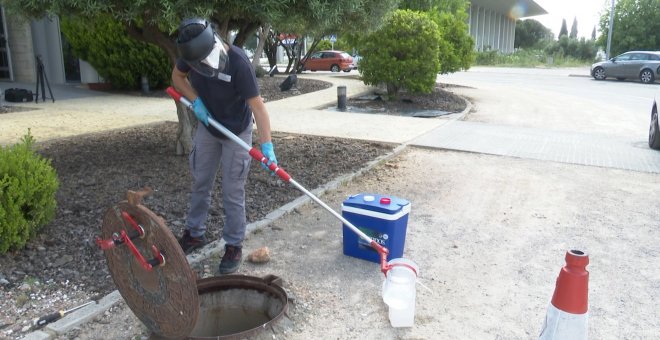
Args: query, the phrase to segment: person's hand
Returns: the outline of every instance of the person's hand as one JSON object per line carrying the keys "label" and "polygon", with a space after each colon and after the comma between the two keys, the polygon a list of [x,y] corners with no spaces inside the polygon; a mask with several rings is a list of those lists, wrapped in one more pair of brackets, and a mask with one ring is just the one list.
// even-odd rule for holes
{"label": "person's hand", "polygon": [[[271,142],[267,142],[262,144],[261,143],[261,148],[262,154],[269,160],[268,162],[268,166],[272,163],[277,164],[277,160],[274,151],[273,143]],[[260,164],[266,169],[268,169],[267,165],[263,163]]]}
{"label": "person's hand", "polygon": [[199,96],[193,102],[192,104],[194,113],[198,120],[200,120],[204,125],[208,126],[209,113],[207,109]]}

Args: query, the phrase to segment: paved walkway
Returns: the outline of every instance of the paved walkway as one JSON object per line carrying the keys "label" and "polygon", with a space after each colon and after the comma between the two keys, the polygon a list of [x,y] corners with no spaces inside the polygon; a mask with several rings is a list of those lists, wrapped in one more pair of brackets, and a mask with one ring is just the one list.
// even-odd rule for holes
{"label": "paved walkway", "polygon": [[[461,121],[463,113],[429,119],[336,111],[337,86],[346,86],[348,96],[356,96],[370,91],[370,87],[363,84],[355,74],[336,74],[319,72],[299,76],[331,82],[333,86],[324,90],[267,103],[273,130],[282,132],[366,140],[409,145],[561,162],[655,173],[660,173],[660,152],[649,149],[644,140],[629,140],[617,137]],[[177,120],[175,108],[170,99],[110,94],[68,85],[51,86],[56,102],[23,103],[18,105],[37,109],[31,111],[0,114],[0,146],[18,142],[29,128],[38,141],[152,123]],[[1,90],[12,87],[34,88],[31,84],[0,83]]]}
{"label": "paved walkway", "polygon": [[653,173],[660,173],[660,152],[649,148],[646,141],[638,141],[603,135],[556,131],[534,128],[518,127],[462,121],[454,121],[428,132],[412,141],[411,145],[434,148],[446,149],[515,157],[611,168]]}

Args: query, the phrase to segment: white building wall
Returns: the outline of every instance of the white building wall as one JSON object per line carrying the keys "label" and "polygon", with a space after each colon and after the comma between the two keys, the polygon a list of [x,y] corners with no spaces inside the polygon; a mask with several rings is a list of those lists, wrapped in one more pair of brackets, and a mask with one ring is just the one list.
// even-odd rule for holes
{"label": "white building wall", "polygon": [[36,70],[34,62],[34,55],[32,43],[32,35],[30,25],[16,16],[6,15],[7,26],[7,33],[10,56],[12,64],[10,66],[13,71],[13,81],[31,83],[36,81]]}
{"label": "white building wall", "polygon": [[483,51],[487,49],[497,50],[503,53],[509,53],[513,52],[513,48],[515,29],[515,21],[503,13],[481,7],[477,5],[471,4],[469,8],[469,17],[468,21],[469,27],[469,33],[473,38],[475,42],[475,50],[479,51]]}
{"label": "white building wall", "polygon": [[33,41],[33,46],[35,57],[40,55],[44,65],[45,74],[50,84],[60,84],[65,83],[65,76],[59,20],[56,16],[52,18],[45,18],[31,23]]}

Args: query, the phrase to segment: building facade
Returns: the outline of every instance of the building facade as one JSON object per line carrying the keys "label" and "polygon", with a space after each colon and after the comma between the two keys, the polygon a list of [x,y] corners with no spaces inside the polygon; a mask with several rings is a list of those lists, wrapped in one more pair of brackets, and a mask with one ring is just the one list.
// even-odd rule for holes
{"label": "building facade", "polygon": [[517,20],[523,18],[546,14],[546,11],[533,1],[529,0],[471,0],[469,10],[469,29],[470,35],[475,39],[475,49],[478,51],[495,50],[505,53],[510,53],[514,51],[515,26]]}
{"label": "building facade", "polygon": [[66,49],[67,45],[61,33],[59,21],[57,17],[28,21],[16,15],[7,15],[6,11],[0,5],[0,81],[5,81],[27,83],[36,83],[38,67],[37,60],[41,61],[43,66],[44,74],[50,84],[83,83],[93,83],[103,81],[91,65],[72,56]]}

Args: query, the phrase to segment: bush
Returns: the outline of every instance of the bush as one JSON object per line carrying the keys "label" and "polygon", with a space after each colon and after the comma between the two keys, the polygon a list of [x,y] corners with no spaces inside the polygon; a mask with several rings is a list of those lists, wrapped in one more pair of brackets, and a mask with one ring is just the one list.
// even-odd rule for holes
{"label": "bush", "polygon": [[579,39],[563,36],[557,41],[550,42],[545,48],[546,54],[557,58],[572,58],[570,59],[592,62],[596,59],[597,48],[593,40],[587,40],[584,38]]}
{"label": "bush", "polygon": [[387,87],[389,100],[396,99],[399,89],[406,89],[413,93],[430,93],[435,86],[437,73],[440,69],[440,63],[438,59],[440,34],[437,24],[424,13],[407,10],[397,10],[385,23],[381,29],[367,36],[361,52],[363,58],[360,62],[360,68],[364,83],[368,85],[379,85],[383,82]]}
{"label": "bush", "polygon": [[28,129],[28,134],[22,138],[22,143],[0,148],[0,254],[4,253],[11,249],[23,247],[29,239],[33,237],[40,228],[51,221],[55,215],[56,203],[55,194],[58,188],[59,184],[55,170],[51,167],[50,162],[34,152],[32,148],[34,141]]}
{"label": "bush", "polygon": [[332,47],[332,43],[328,40],[324,40],[326,39],[319,41],[315,49],[317,51],[330,50]]}
{"label": "bush", "polygon": [[163,88],[170,83],[171,65],[164,51],[157,46],[139,41],[130,37],[121,23],[109,16],[100,16],[94,20],[84,20],[74,17],[63,17],[61,21],[61,29],[72,47],[74,54],[78,57],[90,63],[104,79],[111,83],[114,88],[133,90],[140,88],[141,76],[147,76],[151,88]]}
{"label": "bush", "polygon": [[496,50],[488,50],[484,51],[481,51],[477,52],[476,57],[476,64],[479,65],[495,65],[497,61],[498,51]]}

